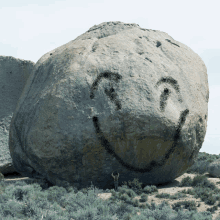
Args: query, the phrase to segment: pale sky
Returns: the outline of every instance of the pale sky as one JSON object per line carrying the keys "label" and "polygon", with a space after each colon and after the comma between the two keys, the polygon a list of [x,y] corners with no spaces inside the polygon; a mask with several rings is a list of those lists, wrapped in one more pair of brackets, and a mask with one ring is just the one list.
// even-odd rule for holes
{"label": "pale sky", "polygon": [[103,22],[116,21],[120,21],[126,23],[136,23],[143,28],[163,31],[167,33],[174,39],[188,46],[202,58],[207,68],[209,88],[208,119],[208,126],[204,142],[200,152],[205,152],[211,154],[220,154],[220,24],[220,0],[214,0],[205,1],[197,0],[112,0],[18,0],[10,0],[6,1],[0,0],[0,55],[9,56],[26,60],[30,60],[36,63],[44,54],[74,39],[85,32],[94,25],[97,25]]}

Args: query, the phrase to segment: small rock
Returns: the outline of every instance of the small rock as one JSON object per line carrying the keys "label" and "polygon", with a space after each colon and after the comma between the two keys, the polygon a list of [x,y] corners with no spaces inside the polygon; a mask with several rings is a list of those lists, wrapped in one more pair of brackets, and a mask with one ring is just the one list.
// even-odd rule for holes
{"label": "small rock", "polygon": [[208,168],[208,172],[211,176],[219,178],[220,176],[220,159],[218,159],[209,164]]}

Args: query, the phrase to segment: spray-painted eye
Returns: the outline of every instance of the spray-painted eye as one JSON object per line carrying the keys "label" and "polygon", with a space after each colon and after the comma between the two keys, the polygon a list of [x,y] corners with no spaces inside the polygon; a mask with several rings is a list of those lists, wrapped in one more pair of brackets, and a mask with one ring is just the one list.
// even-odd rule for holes
{"label": "spray-painted eye", "polygon": [[164,90],[165,95],[166,94],[170,91],[166,88]]}

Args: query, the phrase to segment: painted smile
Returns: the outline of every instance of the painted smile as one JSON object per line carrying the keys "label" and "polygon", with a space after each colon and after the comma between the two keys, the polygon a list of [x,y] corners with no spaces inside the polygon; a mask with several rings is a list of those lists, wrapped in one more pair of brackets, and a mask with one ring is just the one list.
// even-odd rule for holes
{"label": "painted smile", "polygon": [[[98,117],[94,116],[93,119],[93,124],[95,128],[97,136],[101,144],[106,150],[110,154],[115,157],[118,162],[129,170],[143,173],[145,172],[149,172],[156,168],[163,166],[177,147],[177,144],[180,137],[181,130],[185,123],[187,115],[188,115],[190,110],[186,109],[181,112],[179,118],[178,125],[175,132],[173,143],[171,147],[160,162],[152,161],[143,168],[139,168],[127,163],[120,157],[116,154],[108,140],[105,137],[102,131],[101,131]],[[105,79],[113,80],[116,82],[122,78],[118,73],[105,72],[100,74],[94,82],[91,89],[90,98],[92,99],[95,97],[94,92],[98,87],[98,85],[102,78],[107,78]],[[163,83],[168,83],[173,86],[179,96],[178,101],[182,103],[182,99],[179,90],[178,82],[171,77],[162,77],[157,83],[155,87]],[[112,86],[109,90],[105,88],[105,93],[116,106],[116,110],[120,110],[122,107],[121,103],[119,99],[117,99],[117,94]],[[167,102],[167,100],[171,92],[168,88],[165,88],[163,92],[160,97],[160,110],[163,112],[165,109]]]}

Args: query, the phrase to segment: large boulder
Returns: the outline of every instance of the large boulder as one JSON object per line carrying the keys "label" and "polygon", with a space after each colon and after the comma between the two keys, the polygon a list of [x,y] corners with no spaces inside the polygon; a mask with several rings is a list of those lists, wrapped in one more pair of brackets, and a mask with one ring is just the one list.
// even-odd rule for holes
{"label": "large boulder", "polygon": [[11,56],[0,56],[0,104],[1,102],[0,109],[0,173],[5,174],[11,173],[15,172],[15,170],[12,163],[12,159],[10,155],[9,146],[8,141],[9,143],[9,131],[11,119],[17,103],[26,82],[29,76],[33,69],[35,63],[31,61],[15,58]]}
{"label": "large boulder", "polygon": [[94,26],[74,40],[47,53],[40,58],[27,82],[12,119],[10,130],[10,150],[15,169],[24,176],[45,178],[53,184],[61,187],[64,183],[80,188],[90,186],[91,181],[97,187],[105,189],[113,185],[112,172],[116,170],[120,173],[119,184],[137,178],[144,184],[158,184],[170,182],[184,173],[194,162],[203,143],[207,128],[209,92],[207,72],[206,66],[200,57],[187,46],[175,40],[165,32],[141,28],[136,24],[128,24],[120,22],[105,22]]}

